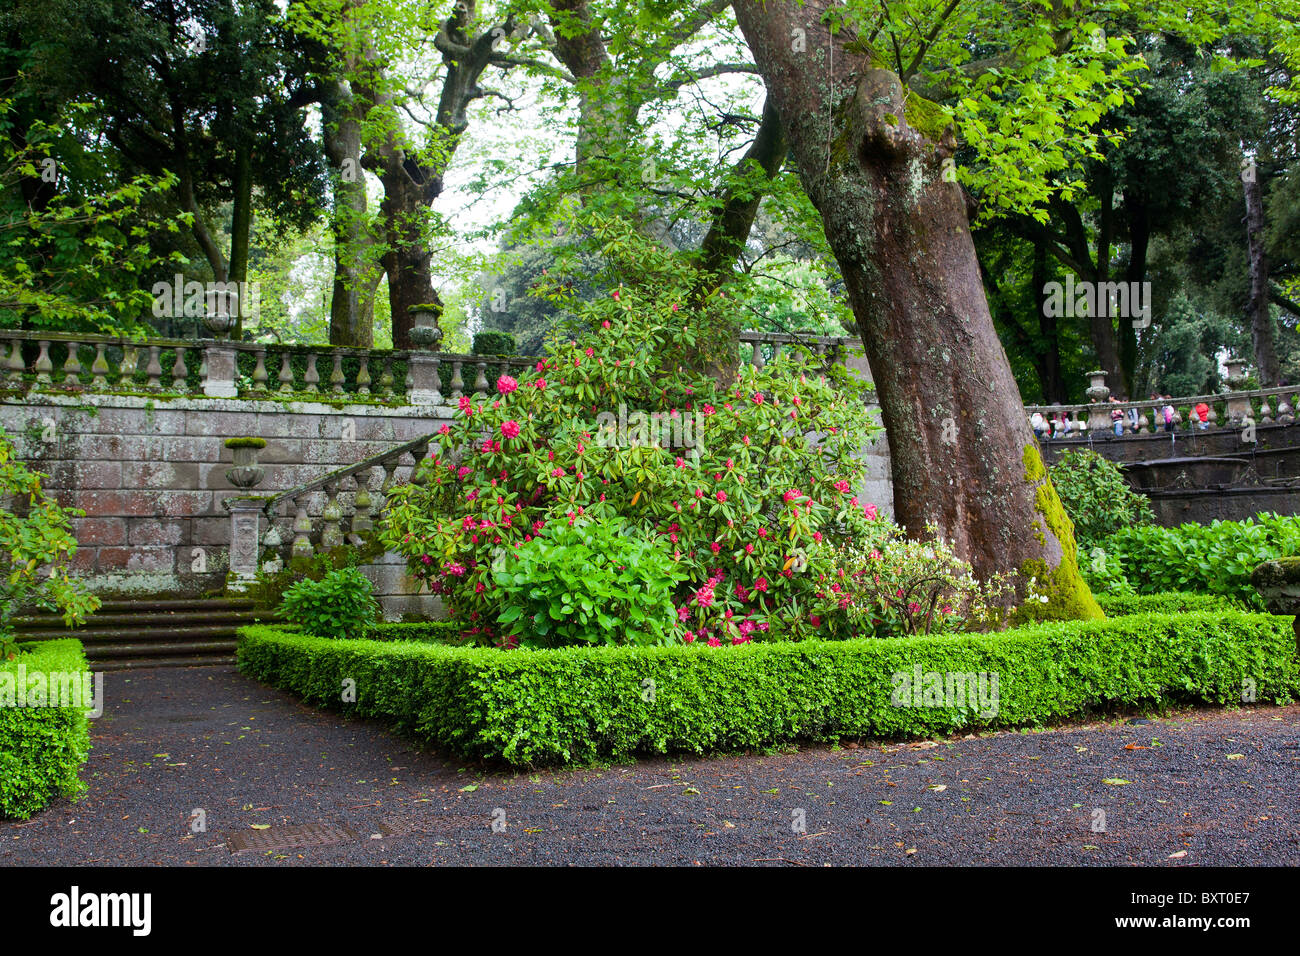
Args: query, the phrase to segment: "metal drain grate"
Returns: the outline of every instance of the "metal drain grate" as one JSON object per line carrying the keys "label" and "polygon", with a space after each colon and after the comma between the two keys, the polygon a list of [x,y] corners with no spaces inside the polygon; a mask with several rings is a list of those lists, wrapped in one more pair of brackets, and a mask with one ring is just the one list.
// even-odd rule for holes
{"label": "metal drain grate", "polygon": [[378,828],[379,833],[385,838],[404,836],[427,832],[430,828],[429,823],[424,820],[412,818],[387,818],[380,821]]}
{"label": "metal drain grate", "polygon": [[357,834],[350,829],[323,824],[308,824],[299,826],[283,826],[260,830],[240,831],[228,836],[227,844],[232,854],[312,846],[325,846],[357,839]]}

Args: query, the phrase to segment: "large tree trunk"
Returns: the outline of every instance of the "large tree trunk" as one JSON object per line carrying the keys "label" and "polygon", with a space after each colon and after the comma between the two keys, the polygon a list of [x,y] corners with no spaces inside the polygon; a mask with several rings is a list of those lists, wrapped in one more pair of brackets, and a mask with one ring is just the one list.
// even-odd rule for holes
{"label": "large tree trunk", "polygon": [[[913,128],[898,76],[847,51],[822,22],[828,0],[802,3],[736,0],[737,19],[782,118],[807,193],[821,213],[827,238],[839,262],[875,381],[890,442],[896,514],[910,533],[921,536],[931,524],[981,576],[1017,570],[1022,590],[1031,576],[1050,601],[1024,605],[1035,616],[1065,618],[1102,616],[1077,570],[1073,530],[1046,475],[1005,353],[997,337],[984,294],[961,189],[943,179],[942,162],[955,148],[949,132]],[[806,52],[790,42],[796,30],[806,31]]]}
{"label": "large tree trunk", "polygon": [[334,204],[331,227],[334,243],[334,278],[331,301],[329,337],[330,345],[369,348],[373,346],[373,292],[379,276],[366,274],[377,272],[377,266],[367,268],[366,251],[373,243],[368,226],[366,187],[361,164],[360,106],[339,82],[334,82],[322,104],[324,145],[334,173]]}
{"label": "large tree trunk", "polygon": [[1281,376],[1276,350],[1276,333],[1271,313],[1268,263],[1264,240],[1265,221],[1261,187],[1256,166],[1251,166],[1249,175],[1243,175],[1246,211],[1250,288],[1247,309],[1260,387],[1271,387],[1279,384]]}

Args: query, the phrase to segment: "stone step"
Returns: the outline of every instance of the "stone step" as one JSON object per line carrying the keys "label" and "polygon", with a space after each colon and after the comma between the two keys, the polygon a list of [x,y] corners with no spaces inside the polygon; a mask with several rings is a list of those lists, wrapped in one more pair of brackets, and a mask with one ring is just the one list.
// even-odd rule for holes
{"label": "stone step", "polygon": [[125,628],[105,628],[85,627],[72,629],[20,631],[16,634],[18,641],[45,641],[72,638],[79,640],[88,647],[95,644],[129,641],[168,641],[199,640],[213,638],[227,638],[232,640],[237,637],[237,624],[215,624],[208,626],[181,627]]}
{"label": "stone step", "polygon": [[278,615],[267,611],[210,609],[206,607],[164,612],[114,613],[94,612],[80,628],[66,628],[60,615],[54,614],[29,615],[13,619],[13,625],[18,632],[52,632],[77,633],[116,626],[129,626],[135,629],[145,629],[228,624],[233,627],[261,620],[275,619]]}
{"label": "stone step", "polygon": [[172,642],[159,641],[87,647],[87,658],[93,666],[96,661],[110,659],[141,657],[180,656],[201,656],[205,657],[215,654],[223,656],[232,656],[237,646],[237,640],[218,640],[214,641],[194,641]]}
{"label": "stone step", "polygon": [[178,656],[162,658],[141,657],[126,659],[113,659],[95,663],[91,666],[94,671],[101,672],[148,668],[232,665],[236,663],[236,658],[232,653],[212,656]]}

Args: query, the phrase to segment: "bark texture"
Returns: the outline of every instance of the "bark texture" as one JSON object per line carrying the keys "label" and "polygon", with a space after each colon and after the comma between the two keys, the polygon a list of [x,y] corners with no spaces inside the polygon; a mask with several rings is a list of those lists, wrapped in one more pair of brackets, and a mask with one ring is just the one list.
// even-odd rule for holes
{"label": "bark texture", "polygon": [[1264,232],[1265,226],[1262,192],[1257,168],[1252,166],[1252,174],[1243,178],[1245,198],[1250,285],[1247,311],[1260,386],[1269,387],[1280,384],[1281,374],[1276,349],[1276,332],[1271,313],[1269,271]]}
{"label": "bark texture", "polygon": [[[956,148],[950,131],[935,127],[923,102],[905,92],[896,74],[845,48],[822,23],[828,0],[799,4],[738,0],[733,8],[780,115],[806,191],[822,215],[826,235],[840,265],[876,385],[890,440],[896,513],[910,533],[921,536],[931,523],[981,575],[1015,570],[1034,578],[1049,602],[1024,605],[1031,616],[1062,618],[1102,616],[1077,570],[1073,530],[1045,474],[1007,358],[996,334],[983,290],[961,189],[943,179],[943,162]],[[790,42],[796,28],[806,32],[806,50]]]}

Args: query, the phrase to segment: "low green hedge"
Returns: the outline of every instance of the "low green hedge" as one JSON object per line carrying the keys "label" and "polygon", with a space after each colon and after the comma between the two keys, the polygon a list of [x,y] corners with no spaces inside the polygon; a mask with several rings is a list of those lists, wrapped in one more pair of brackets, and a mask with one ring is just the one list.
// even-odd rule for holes
{"label": "low green hedge", "polygon": [[372,625],[366,630],[366,638],[379,641],[416,641],[451,644],[457,642],[460,636],[460,628],[457,623],[446,621],[432,622],[385,622]]}
{"label": "low green hedge", "polygon": [[77,774],[87,758],[90,747],[88,718],[83,707],[9,706],[23,695],[18,685],[25,676],[31,689],[30,679],[35,673],[80,675],[89,673],[81,644],[73,638],[18,646],[31,651],[11,661],[0,661],[0,817],[26,819],[43,808],[58,795],[76,798],[87,788]]}
{"label": "low green hedge", "polygon": [[1212,611],[1251,610],[1244,603],[1235,598],[1224,595],[1195,592],[1171,592],[1145,595],[1131,595],[1093,594],[1098,604],[1108,616],[1121,616],[1146,613],[1167,614],[1176,614],[1201,611]]}
{"label": "low green hedge", "polygon": [[[1260,614],[1217,611],[1175,615],[1138,614],[1104,621],[1048,623],[991,635],[869,640],[762,643],[713,649],[695,646],[567,648],[534,652],[308,637],[260,624],[242,628],[238,662],[242,672],[321,705],[337,706],[359,715],[384,717],[434,743],[466,756],[499,759],[515,765],[586,763],[634,754],[762,748],[793,739],[829,740],[845,736],[897,737],[942,734],[962,728],[1036,723],[1110,705],[1243,701],[1243,681],[1253,681],[1255,700],[1285,702],[1300,688],[1300,671],[1290,619]],[[893,705],[894,676],[920,666],[922,672],[988,673],[998,675],[997,716],[980,717],[969,709]],[[348,679],[355,682],[356,703],[340,702]]]}

